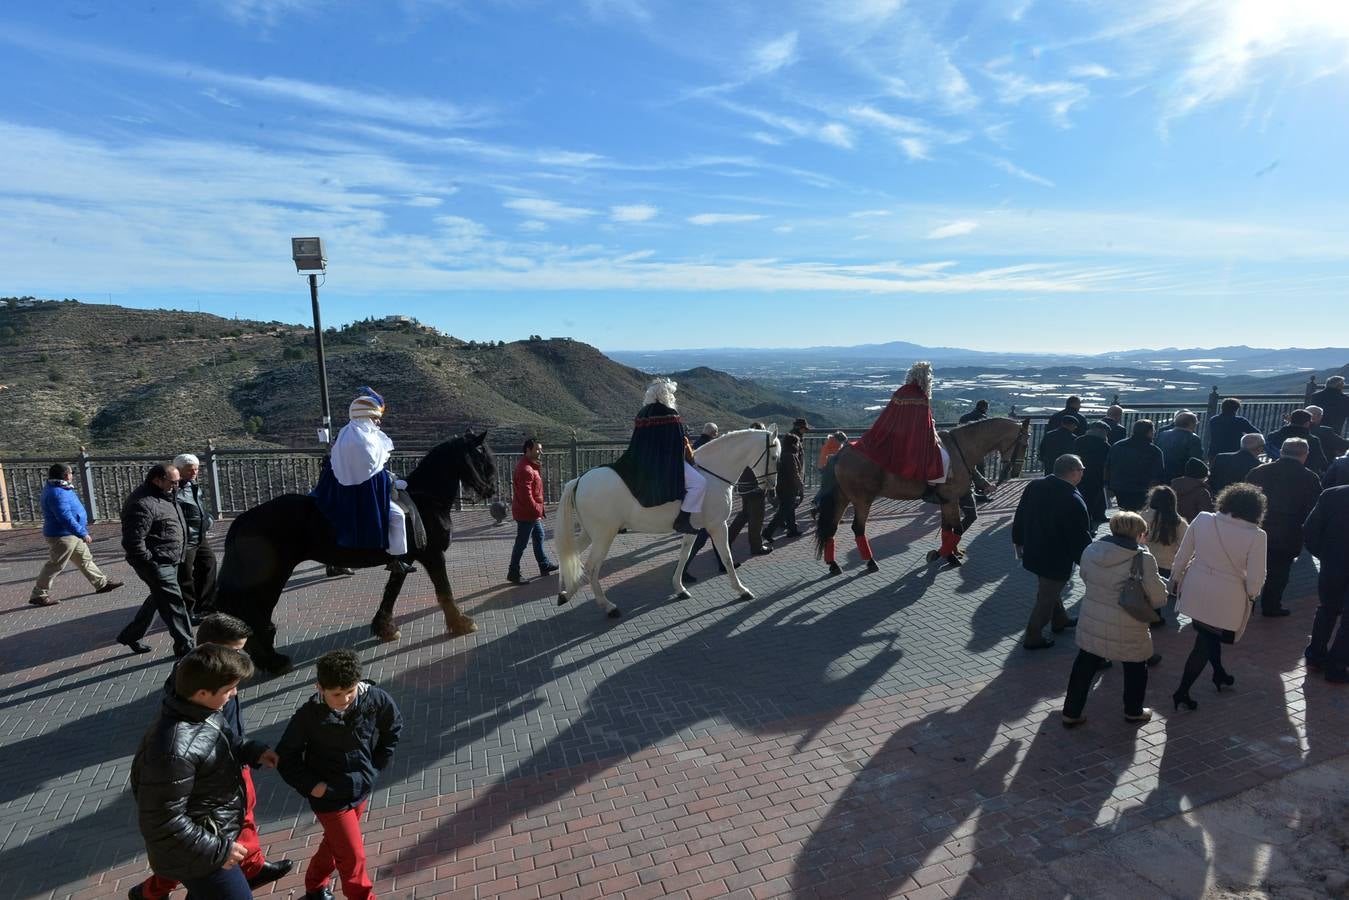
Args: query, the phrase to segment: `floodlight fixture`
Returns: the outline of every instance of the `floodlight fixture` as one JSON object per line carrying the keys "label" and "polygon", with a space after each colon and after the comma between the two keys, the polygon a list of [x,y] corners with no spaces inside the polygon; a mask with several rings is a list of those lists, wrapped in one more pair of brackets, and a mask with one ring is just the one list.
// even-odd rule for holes
{"label": "floodlight fixture", "polygon": [[292,237],[292,257],[296,265],[297,271],[302,272],[326,271],[326,258],[321,237]]}

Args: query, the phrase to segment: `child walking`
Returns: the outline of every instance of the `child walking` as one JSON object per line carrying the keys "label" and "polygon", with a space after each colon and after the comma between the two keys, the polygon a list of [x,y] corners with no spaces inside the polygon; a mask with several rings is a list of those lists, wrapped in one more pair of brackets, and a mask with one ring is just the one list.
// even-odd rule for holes
{"label": "child walking", "polygon": [[402,717],[390,694],[363,679],[358,655],[349,649],[328,652],[317,660],[317,692],[294,713],[278,746],[280,761],[278,770],[286,782],[308,798],[323,831],[323,838],[305,873],[306,900],[332,900],[331,876],[336,869],[347,900],[366,900],[374,897],[359,821],[365,811],[378,773],[389,765],[402,728]]}

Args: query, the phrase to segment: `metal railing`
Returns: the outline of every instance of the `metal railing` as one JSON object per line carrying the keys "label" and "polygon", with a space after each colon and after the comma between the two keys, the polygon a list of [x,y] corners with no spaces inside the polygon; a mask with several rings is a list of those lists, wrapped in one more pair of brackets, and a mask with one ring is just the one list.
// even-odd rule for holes
{"label": "metal railing", "polygon": [[[261,449],[233,450],[210,446],[199,454],[203,466],[199,479],[211,508],[217,517],[234,516],[262,502],[285,493],[308,493],[318,480],[324,449]],[[82,450],[71,463],[75,485],[92,521],[117,520],[126,497],[143,481],[148,467],[167,458],[164,454],[92,455]],[[41,524],[42,517],[40,499],[52,458],[14,457],[0,461],[0,528]],[[612,462],[624,451],[627,441],[578,441],[548,445],[541,459],[546,503],[558,502],[564,483],[591,468]],[[1306,404],[1306,396],[1290,395],[1243,396],[1242,413],[1264,433],[1278,429],[1287,413]],[[855,439],[867,429],[866,425],[817,427],[803,438],[804,478],[808,497],[818,488],[820,473],[816,465],[820,449],[831,431],[843,430]],[[1169,424],[1176,413],[1188,407],[1182,404],[1162,402],[1126,405],[1122,423],[1127,430],[1140,418],[1153,418],[1159,429]],[[516,449],[495,451],[497,470],[494,499],[511,504],[513,471],[522,454]],[[1032,415],[1030,441],[1022,475],[1030,478],[1042,471],[1038,451],[1050,415]],[[412,470],[429,446],[408,446],[394,452],[389,468],[402,476]],[[1207,441],[1207,419],[1215,413],[1222,399],[1214,389],[1205,408],[1191,409],[1200,419],[1199,434]],[[992,454],[982,462],[986,476],[995,480],[1001,473],[999,456]],[[1086,407],[1081,411],[1089,420],[1099,418],[1106,410]],[[464,506],[480,504],[476,496],[462,490]]]}

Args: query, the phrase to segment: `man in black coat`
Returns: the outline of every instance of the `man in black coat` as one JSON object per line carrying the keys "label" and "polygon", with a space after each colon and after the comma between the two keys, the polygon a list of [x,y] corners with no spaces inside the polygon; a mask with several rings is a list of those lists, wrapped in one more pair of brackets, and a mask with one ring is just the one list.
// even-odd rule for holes
{"label": "man in black coat", "polygon": [[216,585],[217,561],[207,537],[214,520],[207,506],[205,495],[197,481],[200,464],[196,455],[183,453],[174,458],[174,465],[179,471],[180,481],[174,496],[184,515],[186,531],[184,558],[179,568],[179,582],[186,606],[193,625],[214,610]]}
{"label": "man in black coat", "polygon": [[989,402],[983,398],[977,401],[973,410],[964,414],[959,417],[958,424],[967,424],[973,422],[981,421],[988,418],[988,414]]}
{"label": "man in black coat", "polygon": [[1259,429],[1243,416],[1239,415],[1242,403],[1239,399],[1230,397],[1222,400],[1221,411],[1207,422],[1209,440],[1207,450],[1207,457],[1211,461],[1221,454],[1234,453],[1240,450],[1243,435],[1254,433],[1259,433]]}
{"label": "man in black coat", "polygon": [[1110,448],[1107,438],[1109,430],[1105,422],[1094,422],[1089,426],[1085,435],[1077,438],[1073,453],[1084,462],[1084,475],[1077,488],[1086,503],[1093,529],[1107,520],[1106,510],[1107,504],[1105,489],[1105,471]]}
{"label": "man in black coat", "polygon": [[1142,510],[1146,504],[1149,490],[1161,482],[1164,470],[1164,457],[1162,452],[1153,442],[1155,427],[1151,420],[1141,419],[1134,422],[1132,435],[1128,439],[1112,444],[1107,463],[1106,482],[1116,498],[1116,504],[1121,510],[1137,511]]}
{"label": "man in black coat", "polygon": [[1175,414],[1172,426],[1164,430],[1155,436],[1155,445],[1163,451],[1164,463],[1163,481],[1169,484],[1174,479],[1185,475],[1187,463],[1191,458],[1203,460],[1204,456],[1202,441],[1197,434],[1198,418],[1192,411],[1183,410]]}
{"label": "man in black coat", "polygon": [[244,739],[233,733],[219,712],[237,692],[238,683],[254,670],[246,654],[218,645],[203,645],[180,660],[175,676],[175,695],[164,698],[160,712],[143,738],[134,759],[130,778],[150,867],[157,875],[183,883],[194,898],[234,898],[251,896],[248,882],[239,866],[249,849],[237,840],[243,825],[246,801],[240,763],[276,766],[277,756],[262,743]]}
{"label": "man in black coat", "polygon": [[1079,433],[1085,433],[1085,424],[1079,429],[1077,419],[1065,415],[1058,419],[1055,426],[1049,428],[1041,441],[1039,448],[1039,456],[1043,474],[1047,475],[1052,474],[1055,460],[1061,455],[1073,453]]}
{"label": "man in black coat", "polygon": [[1248,473],[1260,464],[1258,456],[1264,450],[1264,437],[1258,431],[1242,435],[1240,442],[1240,450],[1221,453],[1214,458],[1210,476],[1210,487],[1215,497],[1228,486],[1245,480]]}
{"label": "man in black coat", "polygon": [[1324,410],[1320,407],[1315,405],[1311,405],[1306,408],[1311,417],[1309,424],[1309,432],[1320,443],[1324,456],[1329,462],[1349,452],[1349,439],[1344,438],[1339,432],[1325,424]]}
{"label": "man in black coat", "polygon": [[804,453],[802,439],[810,429],[805,418],[797,418],[790,431],[780,436],[781,450],[778,466],[776,490],[778,507],[773,518],[763,532],[764,541],[771,544],[774,534],[779,527],[784,527],[787,536],[796,537],[801,535],[796,522],[795,511],[801,500],[804,492]]}
{"label": "man in black coat", "polygon": [[1081,401],[1080,397],[1070,396],[1066,400],[1064,409],[1052,414],[1046,426],[1047,430],[1051,430],[1059,426],[1060,421],[1065,418],[1071,418],[1076,424],[1075,433],[1079,435],[1085,433],[1088,423],[1084,416],[1080,413]]}
{"label": "man in black coat", "polygon": [[1309,445],[1309,454],[1305,465],[1319,475],[1328,468],[1329,461],[1325,456],[1319,440],[1311,435],[1310,426],[1313,417],[1306,409],[1293,410],[1286,417],[1287,423],[1281,428],[1265,437],[1266,452],[1272,461],[1280,458],[1284,441],[1290,438],[1301,438]]}
{"label": "man in black coat", "polygon": [[[748,539],[751,555],[764,555],[772,551],[763,541],[763,532],[765,508],[765,487],[758,479],[758,475],[752,467],[746,467],[738,481],[737,490],[741,498],[741,507],[728,526],[728,545],[733,543],[742,529],[748,525]],[[750,427],[756,430],[764,430],[763,423],[755,422]]]}
{"label": "man in black coat", "polygon": [[[1305,656],[1309,668],[1324,668],[1326,681],[1349,684],[1349,624],[1342,619],[1349,607],[1349,486],[1339,486],[1323,492],[1304,525],[1303,532],[1306,547],[1321,562],[1318,580],[1318,606]],[[1338,620],[1340,624],[1334,643],[1329,643]]]}
{"label": "man in black coat", "polygon": [[141,642],[157,611],[172,637],[174,656],[181,657],[192,651],[193,645],[190,621],[179,582],[179,567],[184,559],[186,528],[184,516],[174,496],[180,480],[178,470],[172,465],[158,464],[150,468],[144,483],[132,492],[121,512],[122,544],[128,563],[149,588],[150,593],[132,621],[119,633],[116,640],[136,653],[149,653],[151,648]]}
{"label": "man in black coat", "polygon": [[1325,387],[1311,396],[1310,402],[1322,408],[1324,412],[1324,424],[1339,434],[1343,434],[1345,430],[1345,423],[1349,418],[1349,397],[1345,392],[1345,378],[1341,375],[1328,378]]}
{"label": "man in black coat", "polygon": [[1086,504],[1076,488],[1084,473],[1082,461],[1074,455],[1064,454],[1057,459],[1053,473],[1028,484],[1024,490],[1015,514],[1012,529],[1014,549],[1024,568],[1038,577],[1037,600],[1028,621],[1023,646],[1031,651],[1052,646],[1054,641],[1043,636],[1043,627],[1048,624],[1055,634],[1074,626],[1077,621],[1068,616],[1062,601],[1062,593],[1084,549],[1091,544],[1093,537]]}
{"label": "man in black coat", "polygon": [[1111,405],[1105,415],[1100,421],[1108,426],[1109,432],[1106,440],[1112,445],[1126,439],[1129,435],[1122,423],[1124,409],[1118,405]]}
{"label": "man in black coat", "polygon": [[1349,454],[1334,460],[1328,468],[1322,478],[1321,485],[1323,490],[1327,490],[1333,487],[1349,485]]}
{"label": "man in black coat", "polygon": [[1280,459],[1257,467],[1248,474],[1245,480],[1260,487],[1267,500],[1267,509],[1263,525],[1267,538],[1267,574],[1261,597],[1261,611],[1264,616],[1278,617],[1290,615],[1290,611],[1281,604],[1293,564],[1303,548],[1303,525],[1317,501],[1321,490],[1319,478],[1305,467],[1309,448],[1303,438],[1290,438],[1285,441]]}

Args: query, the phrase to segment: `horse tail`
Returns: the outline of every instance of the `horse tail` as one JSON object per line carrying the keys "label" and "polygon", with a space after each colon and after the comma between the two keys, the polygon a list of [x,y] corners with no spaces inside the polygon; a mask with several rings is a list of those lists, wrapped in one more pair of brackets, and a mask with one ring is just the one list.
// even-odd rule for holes
{"label": "horse tail", "polygon": [[581,581],[582,571],[575,532],[576,512],[576,495],[579,478],[569,481],[564,487],[560,502],[560,522],[555,538],[555,543],[558,553],[563,592],[569,595],[577,589]]}
{"label": "horse tail", "polygon": [[843,497],[836,479],[827,479],[822,485],[817,508],[816,525],[816,559],[820,558],[829,542],[835,537],[842,514],[847,502]]}

